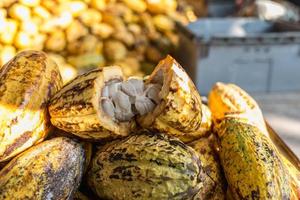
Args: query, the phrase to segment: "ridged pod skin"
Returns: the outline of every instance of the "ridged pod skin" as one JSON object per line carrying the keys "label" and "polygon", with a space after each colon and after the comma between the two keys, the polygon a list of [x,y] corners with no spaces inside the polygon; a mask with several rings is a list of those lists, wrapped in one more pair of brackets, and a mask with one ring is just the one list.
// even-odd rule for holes
{"label": "ridged pod skin", "polygon": [[104,68],[88,72],[75,78],[66,85],[52,98],[48,108],[51,117],[51,121],[54,126],[67,132],[70,132],[83,139],[95,140],[96,141],[115,138],[128,135],[135,126],[135,121],[125,122],[121,122],[119,123],[114,121],[102,110],[102,106],[99,104],[103,87],[104,87],[106,82],[116,79],[123,80],[123,75],[120,67],[106,67]]}
{"label": "ridged pod skin", "polygon": [[104,146],[98,151],[93,159],[91,169],[88,175],[88,182],[90,187],[100,198],[117,200],[138,199],[158,199],[162,200],[167,199],[192,199],[202,186],[202,181],[207,177],[203,172],[200,161],[195,151],[177,139],[165,134],[142,133],[144,134],[132,135],[124,139],[112,142]]}
{"label": "ridged pod skin", "polygon": [[246,118],[251,123],[257,126],[264,134],[268,135],[268,133],[265,122],[263,117],[262,112],[257,103],[251,96],[238,86],[234,84],[228,84],[217,82],[209,93],[208,100],[208,105],[212,113],[213,122],[217,123],[223,119],[227,115],[234,115],[237,117]]}
{"label": "ridged pod skin", "polygon": [[[208,105],[212,112],[212,116],[215,123],[216,124],[226,117],[240,118],[246,122],[255,126],[260,129],[262,133],[271,138],[271,140],[277,142],[271,136],[268,132],[262,113],[262,112],[257,103],[251,96],[239,87],[233,84],[225,84],[218,81],[213,87],[209,94]],[[291,177],[293,179],[295,191],[299,190],[299,197],[300,195],[300,187],[300,173],[298,169],[291,163],[288,156],[285,151],[284,147],[280,146],[275,147],[280,153],[279,155],[288,170]]]}
{"label": "ridged pod skin", "polygon": [[[190,146],[197,152],[202,166],[205,174],[207,174],[206,179],[202,181],[203,183],[203,187],[199,192],[194,198],[194,200],[220,200],[225,199],[226,193],[226,182],[218,156],[217,152],[214,150],[212,142],[210,138],[205,137],[192,142],[187,144]],[[209,136],[214,138],[214,135]]]}
{"label": "ridged pod skin", "polygon": [[292,189],[290,176],[279,154],[268,137],[265,136],[257,127],[244,122],[242,120],[234,118],[225,118],[217,128],[218,134],[220,141],[220,150],[219,154],[226,178],[231,189],[232,195],[235,199],[298,199]]}
{"label": "ridged pod skin", "polygon": [[190,141],[189,137],[190,135],[194,139],[196,133],[201,134],[201,119],[202,121],[201,98],[193,82],[181,66],[169,55],[158,64],[151,75],[145,82],[145,84],[152,83],[157,83],[158,79],[162,78],[163,83],[162,88],[159,94],[161,101],[152,112],[138,118],[138,123],[143,127],[149,129],[153,129],[159,132],[170,134],[177,137],[183,141],[186,142]]}
{"label": "ridged pod skin", "polygon": [[0,200],[23,199],[33,199],[37,200],[50,199],[60,200],[71,199],[80,182],[82,174],[84,161],[84,151],[81,145],[68,138],[60,137],[45,141],[27,150],[10,161],[0,172]]}
{"label": "ridged pod skin", "polygon": [[57,66],[55,62],[48,58],[46,54],[42,52],[29,50],[21,52],[18,54],[0,69],[0,162],[6,161],[35,144],[36,144],[44,140],[50,129],[50,123],[47,111],[47,104],[49,100],[62,86],[62,80]]}

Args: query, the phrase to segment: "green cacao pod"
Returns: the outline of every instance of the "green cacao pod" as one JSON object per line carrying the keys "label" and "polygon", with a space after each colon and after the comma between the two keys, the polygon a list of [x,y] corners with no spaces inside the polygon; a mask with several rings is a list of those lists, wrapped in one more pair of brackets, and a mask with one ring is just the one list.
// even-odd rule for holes
{"label": "green cacao pod", "polygon": [[192,199],[202,187],[202,181],[207,175],[203,172],[199,158],[194,150],[177,139],[163,134],[142,133],[144,134],[132,135],[124,139],[111,142],[99,149],[92,161],[92,165],[88,175],[88,181],[89,185],[100,198],[107,199],[121,200],[126,199]]}
{"label": "green cacao pod", "polygon": [[241,120],[236,118],[225,118],[217,128],[220,141],[220,157],[227,181],[232,192],[233,199],[270,199],[274,200],[283,199],[297,199],[292,188],[291,178],[287,169],[277,150],[267,136],[266,137],[259,128]]}

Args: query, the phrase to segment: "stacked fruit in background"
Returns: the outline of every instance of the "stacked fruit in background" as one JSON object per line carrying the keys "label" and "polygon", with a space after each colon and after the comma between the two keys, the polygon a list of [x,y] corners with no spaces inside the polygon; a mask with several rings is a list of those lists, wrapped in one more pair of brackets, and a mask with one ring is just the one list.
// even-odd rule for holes
{"label": "stacked fruit in background", "polygon": [[74,77],[77,73],[88,69],[106,65],[115,64],[119,65],[123,67],[123,71],[127,76],[132,75],[141,76],[145,73],[150,73],[156,63],[175,48],[178,42],[178,36],[175,29],[175,22],[186,23],[196,18],[191,8],[183,1],[177,2],[177,0],[2,0],[0,3],[0,65],[2,65],[15,55],[19,51],[27,49],[42,50],[47,52],[59,64],[63,77],[66,81]]}

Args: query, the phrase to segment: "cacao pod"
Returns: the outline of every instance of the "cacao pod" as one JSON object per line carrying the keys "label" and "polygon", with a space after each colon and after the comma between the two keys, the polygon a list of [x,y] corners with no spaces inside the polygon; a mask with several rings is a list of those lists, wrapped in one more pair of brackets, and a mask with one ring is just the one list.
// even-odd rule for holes
{"label": "cacao pod", "polygon": [[217,82],[209,93],[208,102],[209,107],[212,112],[212,117],[215,123],[217,123],[223,119],[227,115],[234,115],[235,117],[239,117],[247,119],[251,123],[257,126],[264,134],[268,135],[268,133],[265,122],[263,117],[262,112],[256,101],[246,92],[235,84],[226,84],[219,82]]}
{"label": "cacao pod", "polygon": [[153,72],[147,80],[145,84],[156,83],[162,83],[162,88],[159,94],[161,101],[152,112],[149,113],[138,118],[138,122],[143,128],[152,129],[175,136],[185,142],[191,141],[197,137],[197,132],[200,136],[202,134],[201,130],[202,112],[201,105],[202,105],[200,96],[195,86],[190,78],[181,66],[170,55],[157,65]]}
{"label": "cacao pod", "polygon": [[84,159],[84,150],[81,145],[68,138],[58,137],[41,143],[32,147],[10,161],[0,172],[0,199],[34,199],[38,200],[47,199],[55,199],[60,200],[71,199],[74,193],[79,185],[83,171]]}
{"label": "cacao pod", "polygon": [[77,77],[64,86],[51,100],[48,107],[51,118],[51,121],[54,126],[67,132],[70,132],[84,139],[89,139],[98,140],[109,139],[127,135],[135,128],[135,121],[133,120],[126,122],[116,122],[105,113],[100,103],[102,89],[104,88],[106,82],[116,79],[123,81],[123,75],[121,69],[115,66],[116,67],[106,67],[102,69],[94,70]]}
{"label": "cacao pod", "polygon": [[143,133],[136,135],[131,135],[126,138],[109,143],[99,149],[92,161],[92,165],[88,175],[88,182],[90,186],[100,198],[117,200],[118,199],[192,199],[197,192],[202,188],[202,179],[205,179],[207,175],[203,171],[200,161],[195,151],[177,139],[164,134]]}
{"label": "cacao pod", "polygon": [[195,149],[199,156],[204,171],[207,175],[207,179],[203,179],[203,189],[199,191],[197,195],[195,196],[194,200],[208,200],[206,199],[215,200],[220,200],[225,199],[226,193],[226,179],[225,179],[217,152],[214,149],[212,142],[215,140],[210,137],[214,137],[213,133],[208,138],[204,137],[187,144]]}
{"label": "cacao pod", "polygon": [[57,65],[42,52],[34,51],[24,51],[18,54],[0,69],[0,162],[2,162],[9,159],[33,145],[41,141],[47,136],[50,127],[50,123],[47,111],[47,104],[50,99],[62,86],[62,80]]}
{"label": "cacao pod", "polygon": [[271,141],[255,126],[248,124],[246,119],[245,121],[235,118],[226,117],[217,128],[219,139],[220,137],[220,159],[230,188],[234,199],[297,199],[291,185],[291,178],[287,169],[275,147]]}

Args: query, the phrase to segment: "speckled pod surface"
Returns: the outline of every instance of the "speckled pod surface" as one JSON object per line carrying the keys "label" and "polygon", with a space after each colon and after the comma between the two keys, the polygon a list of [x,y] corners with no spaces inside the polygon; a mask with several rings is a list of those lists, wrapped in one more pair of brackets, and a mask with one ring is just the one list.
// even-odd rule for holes
{"label": "speckled pod surface", "polygon": [[162,101],[154,110],[154,111],[138,118],[138,121],[141,126],[145,128],[152,129],[175,136],[185,142],[193,140],[198,131],[201,136],[201,130],[202,112],[201,105],[202,105],[200,96],[193,82],[181,66],[170,55],[158,64],[151,75],[146,81],[146,83],[155,83],[159,76],[162,76],[163,80],[163,85],[160,94]]}
{"label": "speckled pod surface", "polygon": [[57,66],[53,61],[49,59],[45,53],[37,51],[22,51],[0,69],[0,162],[2,162],[9,159],[33,145],[43,140],[48,134],[50,124],[47,109],[47,104],[49,100],[62,86],[62,80]]}
{"label": "speckled pod surface", "polygon": [[212,117],[215,123],[219,122],[227,115],[233,115],[237,117],[243,118],[248,120],[248,122],[258,127],[264,134],[268,135],[268,133],[262,112],[256,101],[245,91],[238,86],[230,83],[228,84],[217,82],[213,87],[209,94],[208,99],[208,104],[210,109],[212,113]]}
{"label": "speckled pod surface", "polygon": [[275,147],[267,137],[256,127],[235,118],[225,118],[218,128],[218,133],[220,140],[220,157],[223,168],[234,199],[297,199],[294,195],[291,185],[291,180],[288,171],[285,166]]}
{"label": "speckled pod surface", "polygon": [[117,200],[134,199],[192,199],[201,188],[203,183],[202,182],[206,175],[203,171],[200,161],[195,151],[177,139],[165,134],[141,133],[143,134],[128,136],[127,138],[109,143],[98,150],[92,162],[92,166],[88,176],[88,182],[90,186],[100,198]]}
{"label": "speckled pod surface", "polygon": [[201,123],[199,129],[196,131],[190,132],[187,134],[182,135],[181,134],[180,139],[186,143],[197,140],[203,138],[204,138],[211,134],[212,126],[213,128],[212,114],[210,110],[207,105],[203,104],[201,106],[202,117],[201,118]]}
{"label": "speckled pod surface", "polygon": [[[198,153],[200,161],[204,171],[207,175],[203,181],[203,185],[201,190],[197,194],[193,200],[224,200],[226,195],[226,187],[227,183],[223,173],[219,158],[217,153],[213,147],[212,141],[209,137],[204,137],[192,142],[187,144],[190,146]],[[213,137],[213,135],[210,136]]]}
{"label": "speckled pod surface", "polygon": [[115,79],[123,80],[123,75],[119,67],[108,67],[102,69],[94,70],[77,77],[66,85],[52,98],[48,108],[51,117],[51,121],[53,125],[65,131],[70,132],[84,139],[99,140],[115,138],[128,135],[135,125],[134,121],[121,123],[115,122],[102,110],[102,106],[100,104],[101,93],[106,82]]}
{"label": "speckled pod surface", "polygon": [[76,191],[81,179],[84,162],[84,150],[81,144],[77,143],[70,139],[61,137],[58,137],[41,143],[32,147],[10,161],[0,172],[0,200],[23,199],[33,199],[37,200],[52,199],[59,200],[72,199],[72,195]]}

